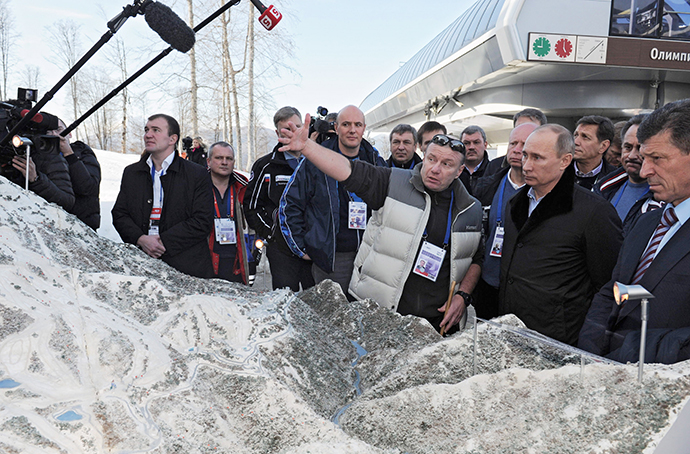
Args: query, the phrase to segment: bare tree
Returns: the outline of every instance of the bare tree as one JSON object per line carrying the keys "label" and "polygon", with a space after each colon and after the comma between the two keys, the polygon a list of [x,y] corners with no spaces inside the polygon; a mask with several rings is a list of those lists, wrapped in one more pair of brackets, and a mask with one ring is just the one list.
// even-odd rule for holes
{"label": "bare tree", "polygon": [[[190,64],[190,95],[191,103],[189,107],[191,111],[191,116],[192,130],[195,137],[199,135],[198,118],[198,94],[199,86],[198,88],[196,69],[197,71],[196,54],[195,47],[192,47],[189,52]],[[194,17],[193,0],[187,0],[188,4],[189,21],[189,25],[192,29],[194,26]]]}
{"label": "bare tree", "polygon": [[[108,150],[112,148],[115,133],[118,128],[116,120],[117,112],[117,106],[111,103],[107,103],[100,108],[85,121],[90,127],[91,134],[86,133],[86,138],[89,143],[97,144],[99,149]],[[107,71],[100,67],[96,67],[85,71],[82,80],[80,102],[88,105],[87,109],[94,105],[111,91],[113,84],[113,80],[109,75]]]}
{"label": "bare tree", "polygon": [[255,159],[256,153],[256,124],[254,112],[254,61],[255,57],[254,48],[254,7],[249,4],[247,40],[248,54],[248,115],[248,138],[249,144],[247,156],[248,160],[248,168]]}
{"label": "bare tree", "polygon": [[[120,82],[124,82],[129,76],[127,66],[127,51],[123,40],[117,37],[109,54],[109,59],[118,69],[120,73]],[[128,115],[129,93],[128,88],[124,88],[121,92],[121,140],[120,149],[123,154],[127,152],[128,128]]]}
{"label": "bare tree", "polygon": [[[80,25],[71,20],[59,20],[52,25],[49,29],[51,40],[50,48],[54,50],[54,59],[52,62],[65,71],[73,67],[78,61],[80,57]],[[81,83],[81,76],[79,72],[70,79],[70,93],[74,120],[79,118],[79,87]],[[74,135],[78,138],[79,136],[77,128]]]}
{"label": "bare tree", "polygon": [[14,21],[7,0],[0,0],[0,70],[2,73],[2,85],[0,88],[0,99],[8,99],[8,93],[7,84],[9,76],[12,57],[11,52],[18,36],[13,29],[13,25]]}
{"label": "bare tree", "polygon": [[20,83],[26,88],[40,89],[42,84],[41,79],[41,72],[39,67],[35,65],[25,65],[21,73]]}

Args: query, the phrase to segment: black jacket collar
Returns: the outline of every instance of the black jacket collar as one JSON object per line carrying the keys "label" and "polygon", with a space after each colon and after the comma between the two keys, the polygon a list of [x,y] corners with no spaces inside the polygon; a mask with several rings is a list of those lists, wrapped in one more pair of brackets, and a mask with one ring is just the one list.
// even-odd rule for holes
{"label": "black jacket collar", "polygon": [[530,188],[528,185],[522,188],[518,195],[511,199],[511,217],[519,232],[524,233],[530,230],[543,221],[552,217],[572,211],[573,207],[573,196],[575,181],[575,172],[573,166],[568,166],[552,191],[547,194],[529,217],[529,201],[528,192]]}

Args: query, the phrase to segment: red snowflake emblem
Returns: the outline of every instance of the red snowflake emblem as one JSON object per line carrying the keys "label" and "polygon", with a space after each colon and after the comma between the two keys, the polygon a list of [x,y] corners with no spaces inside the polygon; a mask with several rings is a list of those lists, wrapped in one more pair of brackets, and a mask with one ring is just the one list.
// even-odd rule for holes
{"label": "red snowflake emblem", "polygon": [[561,58],[566,58],[572,53],[573,49],[572,42],[568,39],[562,38],[556,43],[555,50],[556,54]]}

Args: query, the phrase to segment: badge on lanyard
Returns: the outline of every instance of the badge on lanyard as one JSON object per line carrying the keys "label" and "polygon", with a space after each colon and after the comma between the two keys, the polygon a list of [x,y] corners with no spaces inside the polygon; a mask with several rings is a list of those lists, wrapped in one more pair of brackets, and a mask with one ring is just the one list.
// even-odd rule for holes
{"label": "badge on lanyard", "polygon": [[158,208],[153,208],[150,215],[150,219],[149,226],[148,235],[159,235],[159,227],[162,210],[159,206]]}
{"label": "badge on lanyard", "polygon": [[504,236],[504,227],[497,225],[490,252],[490,256],[495,257],[502,257],[502,252]]}
{"label": "badge on lanyard", "polygon": [[[451,236],[452,216],[452,211],[454,200],[454,193],[451,191],[451,196],[444,242],[444,247],[439,247],[425,240],[423,242],[416,262],[413,269],[413,273],[417,274],[430,280],[436,282],[438,276],[447,251],[445,247],[449,244]],[[426,239],[427,232],[425,228],[424,237]]]}
{"label": "badge on lanyard", "polygon": [[493,237],[489,256],[494,257],[501,257],[502,253],[505,229],[502,225],[502,218],[504,206],[503,205],[503,197],[508,177],[507,173],[503,178],[498,191],[497,221],[495,233],[494,237]]}
{"label": "badge on lanyard", "polygon": [[363,202],[349,201],[349,223],[348,225],[349,229],[365,230],[367,222],[367,205]]}
{"label": "badge on lanyard", "polygon": [[223,245],[228,244],[236,244],[237,240],[236,235],[236,227],[234,219],[228,218],[214,218],[215,226],[215,236],[218,243]]}
{"label": "badge on lanyard", "polygon": [[413,272],[434,282],[436,282],[442,263],[446,253],[446,250],[426,241],[424,241],[413,270]]}

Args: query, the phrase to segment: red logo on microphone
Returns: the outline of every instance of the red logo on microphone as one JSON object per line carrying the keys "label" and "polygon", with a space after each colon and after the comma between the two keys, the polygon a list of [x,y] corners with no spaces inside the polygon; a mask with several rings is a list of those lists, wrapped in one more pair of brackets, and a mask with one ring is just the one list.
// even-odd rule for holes
{"label": "red logo on microphone", "polygon": [[271,4],[266,10],[259,18],[259,22],[269,31],[273,29],[278,23],[282,18],[282,14]]}

